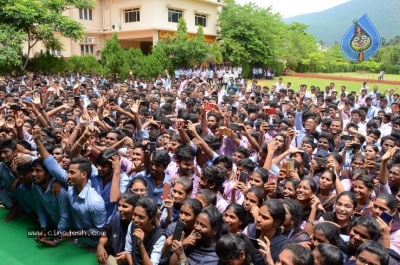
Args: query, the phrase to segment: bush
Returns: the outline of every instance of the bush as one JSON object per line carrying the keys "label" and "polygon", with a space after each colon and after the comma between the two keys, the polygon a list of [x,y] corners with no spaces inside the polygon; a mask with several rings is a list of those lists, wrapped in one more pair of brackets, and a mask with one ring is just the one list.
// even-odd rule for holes
{"label": "bush", "polygon": [[27,65],[26,69],[27,71],[40,72],[48,72],[50,73],[63,72],[65,68],[65,61],[62,57],[60,58],[51,55],[49,51],[46,51],[44,54],[42,50],[41,52],[34,55],[34,57],[30,59]]}
{"label": "bush", "polygon": [[101,66],[97,61],[94,56],[89,55],[83,56],[79,56],[73,55],[75,56],[71,56],[66,62],[66,65],[65,70],[70,71],[68,72],[73,72],[75,71],[79,73],[87,73],[91,72],[94,73],[103,73],[102,67]]}

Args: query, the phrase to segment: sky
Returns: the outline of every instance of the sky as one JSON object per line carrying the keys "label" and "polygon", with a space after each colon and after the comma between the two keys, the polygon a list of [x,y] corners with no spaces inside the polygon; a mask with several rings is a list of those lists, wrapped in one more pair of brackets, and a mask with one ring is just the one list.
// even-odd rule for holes
{"label": "sky", "polygon": [[272,6],[273,12],[279,12],[285,18],[294,16],[304,14],[322,11],[341,4],[351,0],[236,0],[236,2],[240,4],[244,4],[250,2],[252,2],[262,7],[267,7]]}

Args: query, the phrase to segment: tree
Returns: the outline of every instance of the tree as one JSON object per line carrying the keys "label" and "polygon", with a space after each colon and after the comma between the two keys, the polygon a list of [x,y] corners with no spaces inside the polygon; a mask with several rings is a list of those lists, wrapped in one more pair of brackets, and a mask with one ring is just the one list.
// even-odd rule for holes
{"label": "tree", "polygon": [[177,29],[175,36],[171,37],[169,34],[165,40],[159,40],[153,48],[153,54],[157,55],[159,60],[162,60],[161,66],[162,65],[169,69],[176,69],[180,67],[188,67],[194,63],[200,64],[206,61],[208,55],[210,55],[210,46],[204,42],[204,34],[202,26],[199,27],[195,37],[190,41],[188,37],[187,26],[186,22],[183,18],[179,18]]}
{"label": "tree", "polygon": [[224,58],[228,59],[232,62],[238,64],[248,63],[254,65],[265,65],[279,60],[284,51],[281,45],[281,43],[284,38],[284,25],[279,14],[272,13],[271,8],[262,8],[252,3],[241,5],[235,3],[234,1],[228,0],[220,13],[219,22],[219,32],[220,38],[223,42],[222,48]]}
{"label": "tree", "polygon": [[317,43],[314,36],[306,32],[307,26],[300,23],[295,22],[285,26],[285,30],[284,32],[285,36],[282,40],[282,44],[281,44],[284,49],[281,59],[287,62],[286,65],[288,68],[298,70],[297,67],[301,60],[309,57],[310,53],[317,52]]}
{"label": "tree", "polygon": [[206,43],[204,41],[204,36],[203,27],[199,25],[196,35],[193,39],[189,41],[190,48],[190,57],[191,61],[197,64],[201,64],[205,62],[210,51],[210,46]]}
{"label": "tree", "polygon": [[[62,14],[66,10],[72,8],[93,8],[95,5],[95,0],[0,0],[0,46],[4,47],[0,50],[3,51],[5,46],[10,47],[0,57],[0,63],[11,63],[15,65],[20,65],[20,69],[24,70],[29,61],[30,51],[38,42],[43,42],[47,49],[58,50],[63,50],[63,44],[55,34],[56,33],[64,37],[70,38],[76,41],[84,38],[84,28],[82,24]],[[27,54],[23,55],[23,46],[26,41],[27,47]],[[11,43],[13,45],[7,46]]]}
{"label": "tree", "polygon": [[101,53],[102,55],[102,60],[101,60],[105,73],[113,75],[114,81],[118,74],[124,76],[129,72],[129,67],[126,61],[126,54],[122,48],[118,41],[118,37],[117,33],[114,33],[111,39],[107,41]]}
{"label": "tree", "polygon": [[210,51],[211,58],[212,58],[214,62],[218,64],[223,62],[224,61],[221,49],[221,47],[220,43],[215,41],[211,44]]}

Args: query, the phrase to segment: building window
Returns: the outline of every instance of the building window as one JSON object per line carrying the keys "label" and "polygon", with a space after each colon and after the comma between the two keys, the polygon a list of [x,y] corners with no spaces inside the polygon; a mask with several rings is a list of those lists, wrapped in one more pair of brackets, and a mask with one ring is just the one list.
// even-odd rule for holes
{"label": "building window", "polygon": [[90,9],[79,9],[79,19],[84,20],[92,20],[92,10]]}
{"label": "building window", "polygon": [[168,22],[178,23],[179,20],[182,16],[182,11],[178,10],[169,9],[168,12]]}
{"label": "building window", "polygon": [[50,54],[56,57],[62,57],[62,51],[58,51],[50,50]]}
{"label": "building window", "polygon": [[86,55],[90,54],[90,55],[94,53],[94,45],[89,45],[87,44],[83,45],[82,43],[81,48],[81,55]]}
{"label": "building window", "polygon": [[206,23],[207,17],[206,15],[195,14],[195,25],[197,26],[201,26],[206,27]]}
{"label": "building window", "polygon": [[128,9],[130,10],[125,10],[125,23],[135,22],[139,22],[140,20],[140,10],[138,9]]}

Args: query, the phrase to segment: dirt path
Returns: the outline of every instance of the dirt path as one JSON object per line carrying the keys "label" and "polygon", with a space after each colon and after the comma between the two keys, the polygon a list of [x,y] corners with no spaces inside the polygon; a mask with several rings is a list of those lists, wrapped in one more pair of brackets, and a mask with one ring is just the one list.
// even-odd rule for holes
{"label": "dirt path", "polygon": [[383,81],[378,81],[377,79],[359,78],[348,77],[336,76],[326,75],[307,73],[296,73],[295,72],[294,77],[314,78],[322,79],[337,80],[347,81],[360,82],[361,85],[363,82],[374,83],[378,83],[394,85],[400,85],[400,81],[387,80]]}

